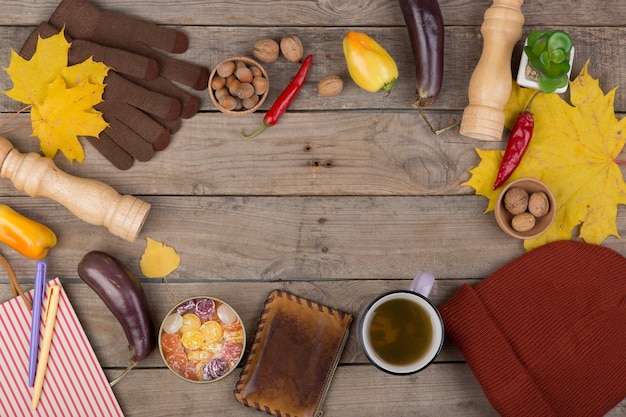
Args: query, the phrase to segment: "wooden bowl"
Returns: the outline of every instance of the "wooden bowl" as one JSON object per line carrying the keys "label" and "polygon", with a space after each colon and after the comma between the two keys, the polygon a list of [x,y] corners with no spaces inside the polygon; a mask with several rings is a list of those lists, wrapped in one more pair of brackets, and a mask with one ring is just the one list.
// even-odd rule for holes
{"label": "wooden bowl", "polygon": [[[235,56],[221,61],[213,70],[210,75],[208,89],[210,97],[217,109],[226,114],[237,116],[243,116],[254,112],[262,106],[268,95],[269,89],[269,79],[266,71],[260,63],[250,58],[241,56]],[[231,110],[224,107],[220,104],[215,95],[216,91],[212,87],[214,78],[218,77],[217,72],[217,68],[224,63],[229,62],[235,62],[238,61],[242,61],[249,67],[255,66],[259,68],[263,76],[267,81],[267,87],[264,93],[260,96],[257,104],[250,108],[242,108],[238,110]]]}
{"label": "wooden bowl", "polygon": [[[503,188],[498,196],[495,208],[495,215],[497,223],[504,232],[513,237],[524,240],[538,237],[542,234],[550,227],[554,220],[556,213],[556,201],[552,192],[549,187],[539,180],[532,178],[521,178],[509,183]],[[547,198],[549,206],[546,214],[540,217],[535,217],[535,224],[530,230],[524,231],[518,231],[512,228],[512,221],[515,216],[505,207],[504,198],[507,192],[515,187],[519,187],[527,192],[529,196],[535,192],[544,192]]]}

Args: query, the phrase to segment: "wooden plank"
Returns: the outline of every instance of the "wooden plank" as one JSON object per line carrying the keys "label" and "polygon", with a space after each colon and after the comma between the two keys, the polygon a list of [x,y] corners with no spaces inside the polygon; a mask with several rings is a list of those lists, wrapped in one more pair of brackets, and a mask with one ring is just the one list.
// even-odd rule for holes
{"label": "wooden plank", "polygon": [[[243,140],[237,134],[237,129],[253,130],[260,123],[261,115],[257,114],[244,118],[225,117],[220,113],[200,114],[184,123],[182,129],[174,135],[170,146],[148,162],[138,163],[128,171],[118,171],[84,140],[85,162],[70,164],[60,153],[54,160],[61,169],[76,176],[101,180],[122,194],[145,195],[195,195],[199,196],[254,195],[414,195],[473,195],[475,190],[462,184],[470,178],[469,170],[477,166],[480,161],[475,149],[504,149],[506,142],[490,142],[475,140],[460,135],[457,128],[438,136],[432,134],[418,115],[412,112],[385,113],[339,112],[308,113],[288,112],[279,123],[255,140]],[[5,135],[21,153],[38,151],[40,143],[23,129]],[[448,125],[460,119],[460,114],[430,114],[431,122],[438,126]],[[22,196],[8,179],[0,179],[0,197]],[[626,152],[622,151],[619,159],[626,159]]]}
{"label": "wooden plank", "polygon": [[[414,99],[415,70],[408,36],[404,27],[356,27],[351,29],[365,31],[391,52],[398,65],[400,76],[396,86],[390,95],[369,93],[359,88],[350,80],[342,49],[342,41],[347,28],[286,28],[193,26],[185,28],[190,38],[190,50],[180,57],[213,68],[223,59],[237,55],[251,55],[254,41],[266,37],[276,37],[283,33],[295,34],[302,39],[306,52],[314,55],[314,63],[305,86],[292,106],[292,110],[314,110],[318,111],[372,109],[389,111],[404,110],[416,113],[412,106]],[[576,50],[572,74],[576,76],[586,61],[591,58],[589,69],[592,76],[601,80],[601,86],[607,91],[621,84],[626,72],[626,59],[623,55],[620,40],[626,36],[626,27],[578,27],[568,26],[562,28],[570,33],[575,42]],[[441,94],[432,109],[462,111],[468,103],[467,89],[471,75],[479,59],[482,49],[482,40],[478,27],[457,26],[446,29],[446,45],[444,61],[444,79]],[[298,66],[281,58],[273,63],[265,65],[270,81],[270,94],[262,109],[267,109],[296,72]],[[0,66],[8,67],[10,57],[8,47],[19,50],[23,42],[31,31],[32,27],[0,27],[0,44],[5,45],[6,53],[0,54]],[[345,82],[345,89],[339,96],[332,98],[319,97],[316,90],[317,81],[330,74],[341,75]],[[5,111],[16,111],[22,106],[2,94],[0,98],[0,110]],[[615,104],[617,111],[626,111],[626,89],[617,89]],[[207,92],[195,93],[202,99],[202,110],[216,111]],[[521,40],[513,53],[512,66],[516,75],[521,53]],[[0,85],[9,88],[12,84],[5,71],[0,71]],[[612,56],[611,66],[604,65],[599,57]],[[536,27],[527,25],[525,33]]]}
{"label": "wooden plank", "polygon": [[[138,163],[129,171],[116,170],[83,140],[86,156],[84,164],[70,164],[60,153],[55,160],[62,170],[81,177],[101,179],[121,193],[179,195],[295,195],[310,194],[408,195],[469,193],[470,189],[460,185],[469,178],[468,170],[479,162],[474,147],[503,147],[503,143],[478,143],[452,132],[439,136],[432,135],[416,113],[370,114],[351,112],[313,114],[291,113],[285,115],[278,124],[256,140],[241,139],[237,134],[237,129],[254,130],[260,121],[261,114],[245,118],[228,118],[220,114],[200,114],[185,123],[182,130],[176,133],[169,147],[147,163]],[[25,137],[26,129],[6,134],[8,138],[20,152],[38,151],[38,139]],[[13,195],[17,192],[9,180],[1,180],[0,195]],[[456,115],[436,115],[431,122],[441,125],[454,123]],[[302,137],[298,131],[312,132]]]}
{"label": "wooden plank", "polygon": [[[489,403],[476,379],[464,363],[437,363],[416,374],[402,377],[389,375],[371,366],[339,366],[324,405],[324,417],[358,416],[363,417],[391,415],[400,417],[419,416],[476,417],[494,417],[498,415]],[[222,415],[246,417],[260,417],[264,413],[245,407],[235,400],[232,393],[239,375],[235,372],[223,380],[209,385],[193,384],[185,382],[164,370],[132,370],[113,390],[128,417],[149,417],[156,413],[160,416],[191,416]],[[618,406],[604,416],[617,417],[626,415],[626,401],[622,401]],[[109,372],[112,378],[120,372]],[[142,395],[136,395],[139,388]]]}
{"label": "wooden plank", "polygon": [[[483,278],[507,262],[524,253],[522,243],[504,234],[498,227],[491,214],[483,215],[487,200],[481,197],[456,196],[426,197],[188,197],[181,198],[155,197],[144,198],[154,205],[139,239],[131,243],[114,236],[103,227],[89,225],[77,219],[65,209],[43,199],[13,198],[10,204],[18,211],[49,226],[57,235],[59,243],[50,253],[50,274],[66,277],[76,276],[75,267],[88,250],[100,249],[121,257],[135,273],[139,273],[138,264],[148,236],[174,247],[181,256],[181,266],[171,274],[171,279],[202,280],[265,280],[370,278],[375,279],[410,278],[419,270],[428,270],[442,278]],[[2,251],[22,279],[33,276],[33,262],[4,247]],[[605,240],[604,245],[626,254],[625,241],[612,237]],[[626,229],[626,213],[618,212],[617,231]]]}
{"label": "wooden plank", "polygon": [[[363,2],[325,2],[292,0],[282,1],[277,5],[271,0],[255,1],[254,14],[251,10],[251,2],[242,0],[224,2],[199,0],[182,2],[158,2],[146,0],[127,2],[123,0],[93,0],[102,9],[121,12],[160,23],[181,25],[284,26],[390,26],[405,25],[399,8],[394,1],[378,0]],[[521,8],[528,25],[573,25],[586,26],[591,22],[604,26],[618,26],[623,24],[622,16],[626,15],[626,5],[619,0],[604,0],[599,7],[572,1],[550,2],[546,3],[539,0],[526,0]],[[5,0],[0,18],[0,25],[33,25],[47,19],[58,5],[59,0]],[[489,0],[439,0],[446,25],[468,25],[479,26],[482,22],[484,13],[493,2]]]}
{"label": "wooden plank", "polygon": [[[436,364],[417,374],[404,377],[391,376],[371,366],[340,366],[335,375],[324,406],[324,416],[379,416],[384,415],[405,416],[422,415],[426,416],[443,415],[450,417],[488,417],[497,415],[484,396],[478,383],[465,364]],[[166,370],[142,370],[132,370],[114,389],[117,399],[128,417],[152,416],[156,409],[160,416],[166,416],[227,415],[246,417],[257,417],[264,414],[252,408],[245,407],[235,400],[232,392],[239,376],[237,371],[220,381],[209,385],[193,384],[181,380]],[[142,395],[137,397],[135,387],[141,387]],[[117,373],[109,372],[112,377]]]}
{"label": "wooden plank", "polygon": [[[19,212],[47,225],[57,234],[59,244],[50,254],[50,273],[68,277],[75,276],[75,269],[81,257],[89,250],[100,249],[119,255],[135,264],[130,266],[136,272],[148,236],[174,247],[181,256],[181,264],[171,278],[223,280],[276,280],[310,278],[336,279],[353,278],[409,278],[423,268],[445,278],[483,277],[507,261],[523,253],[522,242],[509,237],[500,231],[492,215],[482,215],[487,201],[481,197],[454,196],[396,197],[157,197],[144,197],[153,206],[139,239],[132,244],[110,234],[104,227],[89,225],[76,218],[64,208],[45,199],[12,198],[9,203]],[[16,254],[2,249],[20,276],[31,275],[32,263]],[[619,216],[618,229],[623,229],[626,218]],[[606,244],[620,247],[623,243],[610,240]]]}
{"label": "wooden plank", "polygon": [[[483,277],[505,262],[523,253],[521,242],[507,236],[499,230],[491,214],[482,215],[487,203],[482,197],[421,197],[387,198],[383,197],[273,198],[218,197],[182,198],[145,198],[154,205],[139,239],[132,244],[112,235],[103,227],[85,224],[63,208],[44,201],[13,198],[11,204],[15,209],[47,225],[58,234],[59,246],[53,249],[53,272],[62,276],[74,276],[74,268],[86,250],[101,249],[123,254],[126,258],[138,260],[143,251],[147,236],[167,243],[177,249],[182,258],[181,268],[173,273],[173,277],[217,279],[291,279],[304,277],[321,278],[377,278],[410,277],[419,269],[430,270],[438,276],[453,278],[465,277],[470,267],[472,276]],[[29,270],[30,264],[12,252],[2,251],[15,262],[15,270],[22,274]],[[605,245],[620,251],[625,250],[623,240],[608,238]],[[626,227],[626,214],[619,212],[617,219],[618,232]]]}

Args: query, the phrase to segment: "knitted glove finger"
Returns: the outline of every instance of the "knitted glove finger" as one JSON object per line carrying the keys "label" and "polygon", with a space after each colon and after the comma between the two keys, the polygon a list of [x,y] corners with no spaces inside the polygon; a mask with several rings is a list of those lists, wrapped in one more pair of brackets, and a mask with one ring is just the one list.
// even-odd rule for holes
{"label": "knitted glove finger", "polygon": [[[95,61],[102,62],[116,71],[125,74],[141,79],[150,80],[157,78],[159,74],[159,64],[153,59],[126,51],[100,45],[87,41],[79,39],[72,39],[64,30],[64,35],[67,41],[71,44],[68,54],[68,65],[71,65],[82,62],[91,57]],[[20,51],[20,55],[29,60],[35,52],[37,45],[38,37],[45,39],[58,34],[60,30],[46,22],[39,24],[35,30],[31,33],[23,45]]]}
{"label": "knitted glove finger", "polygon": [[[140,110],[123,102],[109,101],[105,101],[95,106],[95,109],[102,112],[106,121],[113,127],[118,124],[122,124],[134,131],[134,135],[129,136],[125,136],[123,131],[112,129],[108,131],[105,128],[105,133],[112,137],[117,144],[125,149],[132,155],[134,155],[133,149],[138,148],[143,148],[146,144],[150,144],[154,151],[160,151],[165,149],[169,145],[170,139],[170,130],[154,119],[148,117]],[[121,135],[118,139],[116,136],[116,131]],[[139,144],[135,143],[141,141]]]}
{"label": "knitted glove finger", "polygon": [[128,51],[154,59],[159,65],[161,75],[197,90],[205,90],[208,85],[208,68],[173,58],[157,51],[156,49],[177,54],[185,52],[188,47],[188,37],[182,32],[158,26],[152,23],[138,19],[116,12],[101,10],[86,0],[62,0],[48,21],[58,29],[65,27],[66,32],[73,38],[87,40],[98,44]]}
{"label": "knitted glove finger", "polygon": [[167,120],[173,120],[180,116],[181,112],[181,103],[175,98],[147,89],[139,85],[134,83],[114,72],[109,72],[109,74],[105,79],[106,85],[103,96],[103,101],[113,101],[125,103],[137,108],[151,115]]}
{"label": "knitted glove finger", "polygon": [[133,83],[151,91],[157,92],[166,96],[176,98],[181,103],[182,107],[180,113],[180,117],[184,119],[188,119],[194,116],[199,111],[200,105],[199,99],[174,85],[174,84],[163,77],[159,77],[149,80],[137,78],[126,74],[124,77]]}
{"label": "knitted glove finger", "polygon": [[182,120],[179,118],[172,120],[166,120],[155,117],[152,118],[160,125],[166,128],[170,133],[171,134],[173,134],[177,132],[181,129],[182,125]]}
{"label": "knitted glove finger", "polygon": [[[123,124],[114,122],[102,132],[98,138],[90,137],[86,138],[94,148],[113,164],[117,168],[121,170],[126,170],[133,166],[134,160],[145,161],[151,159],[154,154],[154,150],[150,144],[139,139],[132,141],[138,146],[131,148],[122,148],[113,138],[127,137],[127,139],[137,134]],[[108,135],[113,132],[113,136]]]}
{"label": "knitted glove finger", "polygon": [[102,155],[108,160],[117,168],[121,170],[127,170],[133,166],[134,158],[129,153],[112,141],[110,137],[103,132],[98,138],[92,137],[86,137],[87,141]]}

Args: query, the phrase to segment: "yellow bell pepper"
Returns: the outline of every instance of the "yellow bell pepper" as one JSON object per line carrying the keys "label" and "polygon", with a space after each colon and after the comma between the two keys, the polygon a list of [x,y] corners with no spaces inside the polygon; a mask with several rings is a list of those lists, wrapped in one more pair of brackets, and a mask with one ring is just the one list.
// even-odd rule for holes
{"label": "yellow bell pepper", "polygon": [[47,255],[48,251],[56,245],[57,241],[56,234],[46,226],[30,219],[15,211],[7,205],[0,204],[0,242],[4,243],[22,255],[31,259],[36,260],[42,259]]}
{"label": "yellow bell pepper", "polygon": [[396,63],[386,50],[381,47],[378,43],[366,34],[359,32],[349,31],[343,41],[343,49],[350,75],[354,82],[360,87],[367,91],[374,92],[383,91],[390,92],[398,77],[398,69]]}

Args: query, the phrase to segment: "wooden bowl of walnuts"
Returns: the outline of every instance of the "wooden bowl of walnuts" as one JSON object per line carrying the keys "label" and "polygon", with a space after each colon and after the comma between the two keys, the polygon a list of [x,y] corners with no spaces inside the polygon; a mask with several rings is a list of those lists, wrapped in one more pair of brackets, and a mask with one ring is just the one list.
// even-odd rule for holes
{"label": "wooden bowl of walnuts", "polygon": [[260,63],[248,57],[239,56],[226,59],[219,63],[210,74],[208,87],[211,99],[216,107],[223,113],[240,116],[249,114],[259,109],[267,97],[269,90],[269,81],[266,71]]}
{"label": "wooden bowl of walnuts", "polygon": [[521,178],[507,184],[501,191],[496,201],[495,212],[496,221],[503,231],[513,237],[520,239],[530,239],[538,237],[550,227],[556,215],[556,202],[554,196],[549,187],[539,180],[532,178]]}

